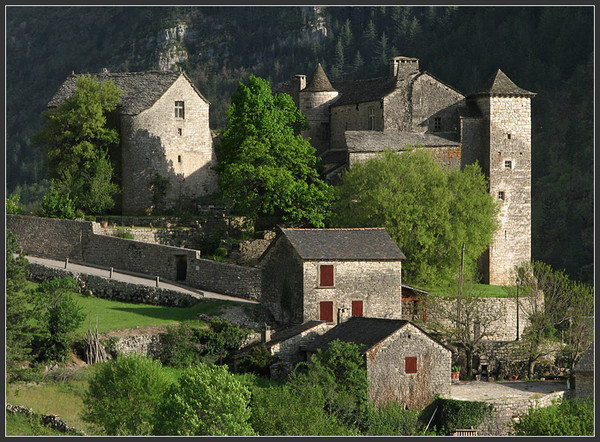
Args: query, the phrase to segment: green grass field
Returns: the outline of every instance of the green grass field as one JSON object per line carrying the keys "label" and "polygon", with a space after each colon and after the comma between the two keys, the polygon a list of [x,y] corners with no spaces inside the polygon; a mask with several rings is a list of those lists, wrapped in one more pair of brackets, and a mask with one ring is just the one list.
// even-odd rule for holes
{"label": "green grass field", "polygon": [[[482,284],[476,284],[469,286],[465,285],[463,292],[466,295],[470,295],[482,297],[498,297],[498,298],[514,296],[515,288],[502,286]],[[430,291],[433,295],[444,296],[456,295],[456,287],[449,288],[443,287],[445,288],[432,288]]]}

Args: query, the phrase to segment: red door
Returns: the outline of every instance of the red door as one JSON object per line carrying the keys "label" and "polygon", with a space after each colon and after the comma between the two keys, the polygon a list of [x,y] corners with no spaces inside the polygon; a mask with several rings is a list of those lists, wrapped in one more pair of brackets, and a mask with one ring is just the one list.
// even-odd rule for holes
{"label": "red door", "polygon": [[352,301],[352,316],[358,316],[362,317],[363,315],[363,301],[359,300],[354,300],[356,301]]}
{"label": "red door", "polygon": [[323,301],[321,302],[320,303],[320,320],[322,320],[328,322],[333,322],[333,301]]}

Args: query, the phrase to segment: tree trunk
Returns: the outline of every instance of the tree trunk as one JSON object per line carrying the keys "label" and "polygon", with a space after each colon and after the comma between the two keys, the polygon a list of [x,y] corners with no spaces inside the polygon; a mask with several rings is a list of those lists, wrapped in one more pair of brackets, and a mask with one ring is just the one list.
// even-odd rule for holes
{"label": "tree trunk", "polygon": [[473,367],[472,365],[473,353],[471,349],[467,347],[465,347],[466,363],[466,376],[472,378],[473,376]]}

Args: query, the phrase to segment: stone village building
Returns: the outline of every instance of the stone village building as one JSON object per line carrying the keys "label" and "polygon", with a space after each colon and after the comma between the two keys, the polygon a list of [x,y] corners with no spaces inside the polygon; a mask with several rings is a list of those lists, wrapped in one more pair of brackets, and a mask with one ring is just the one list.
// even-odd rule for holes
{"label": "stone village building", "polygon": [[[114,118],[120,134],[120,150],[111,154],[123,191],[119,205],[124,215],[143,215],[151,212],[154,207],[151,185],[157,175],[168,180],[169,186],[162,202],[165,208],[170,208],[181,198],[187,199],[214,193],[217,189],[217,176],[212,167],[217,163],[209,123],[209,102],[193,84],[185,73],[156,71],[142,72],[112,73],[105,71],[95,75],[100,81],[111,80],[124,92]],[[60,105],[74,93],[78,76],[73,73],[64,81],[47,106],[53,108]]]}

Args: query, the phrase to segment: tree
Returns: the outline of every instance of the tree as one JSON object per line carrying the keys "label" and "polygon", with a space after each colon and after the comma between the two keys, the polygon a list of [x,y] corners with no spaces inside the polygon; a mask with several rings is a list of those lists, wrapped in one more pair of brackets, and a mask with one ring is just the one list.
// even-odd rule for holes
{"label": "tree", "polygon": [[83,419],[99,427],[107,435],[116,436],[137,435],[135,436],[150,435],[154,426],[154,417],[165,393],[171,382],[159,361],[143,356],[123,356],[119,355],[116,360],[101,363],[91,379],[83,400],[84,406]]}
{"label": "tree", "polygon": [[310,143],[295,132],[307,127],[306,119],[288,94],[273,95],[268,81],[251,75],[246,84],[239,83],[237,90],[232,96],[231,105],[227,111],[228,123],[219,147],[220,153],[219,164],[215,167],[219,174],[219,186],[238,212],[254,220],[261,216],[276,216],[288,223],[301,223],[323,228],[325,218],[328,214],[332,193],[332,189],[317,176],[315,150]]}
{"label": "tree", "polygon": [[34,291],[33,296],[38,306],[39,321],[44,335],[39,359],[63,361],[68,357],[74,337],[74,333],[83,322],[85,315],[79,305],[72,296],[72,292],[77,291],[77,282],[72,277],[57,278],[41,283]]}
{"label": "tree", "polygon": [[28,293],[25,289],[27,273],[26,267],[28,263],[27,259],[21,255],[14,256],[19,247],[17,237],[9,230],[6,230],[6,310],[5,316],[7,369],[10,373],[30,354],[30,328],[28,323],[32,314],[32,310]]}
{"label": "tree", "polygon": [[462,243],[466,244],[465,264],[464,269],[465,279],[474,277],[477,259],[487,248],[497,227],[497,206],[488,192],[486,179],[477,164],[465,166],[463,170],[456,169],[446,170],[434,161],[426,150],[418,149],[397,153],[387,149],[377,157],[355,165],[342,174],[340,185],[336,187],[336,198],[331,224],[336,227],[384,227],[407,257],[403,265],[403,279],[411,283],[430,287],[454,281],[460,266]]}
{"label": "tree", "polygon": [[170,387],[158,412],[154,434],[159,435],[177,435],[181,436],[198,435],[233,436],[253,435],[254,431],[248,421],[250,417],[250,392],[238,379],[229,372],[226,366],[211,366],[201,363],[185,370],[181,375],[177,383]]}
{"label": "tree", "polygon": [[19,214],[23,213],[24,209],[20,203],[20,194],[15,192],[6,198],[6,214]]}
{"label": "tree", "polygon": [[71,211],[94,214],[102,213],[114,206],[113,196],[118,192],[118,186],[112,182],[113,174],[113,167],[107,153],[119,144],[118,131],[107,124],[107,116],[116,109],[122,92],[110,80],[99,82],[94,76],[84,75],[77,79],[75,93],[60,106],[44,112],[46,123],[42,130],[34,137],[34,142],[41,146],[46,156],[46,165],[51,183],[50,197],[45,198],[44,215],[49,216],[60,216],[71,213]]}
{"label": "tree", "polygon": [[453,289],[452,294],[442,299],[446,302],[441,302],[434,296],[428,296],[427,301],[428,327],[447,342],[451,342],[459,345],[464,349],[466,357],[466,376],[473,377],[473,356],[481,350],[485,340],[490,339],[495,330],[496,323],[502,319],[502,311],[486,308],[486,299],[476,292],[475,284],[467,283],[459,296],[457,289]]}

